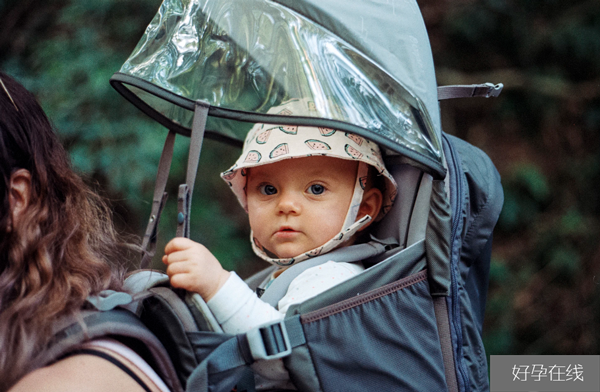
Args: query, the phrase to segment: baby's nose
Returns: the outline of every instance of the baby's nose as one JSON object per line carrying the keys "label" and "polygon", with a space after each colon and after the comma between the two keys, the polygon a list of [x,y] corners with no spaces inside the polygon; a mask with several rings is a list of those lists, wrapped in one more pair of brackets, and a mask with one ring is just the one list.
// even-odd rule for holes
{"label": "baby's nose", "polygon": [[301,209],[301,204],[298,198],[298,196],[291,192],[282,192],[280,196],[278,205],[279,213],[288,214],[296,214],[300,213]]}

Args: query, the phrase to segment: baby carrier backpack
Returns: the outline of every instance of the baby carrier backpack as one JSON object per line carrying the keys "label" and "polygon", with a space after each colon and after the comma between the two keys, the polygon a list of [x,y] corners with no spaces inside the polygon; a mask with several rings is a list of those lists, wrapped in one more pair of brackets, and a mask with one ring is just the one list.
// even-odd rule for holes
{"label": "baby carrier backpack", "polygon": [[[437,87],[429,42],[417,2],[389,2],[325,0],[165,0],[134,51],[110,82],[122,95],[169,130],[159,167],[151,214],[143,242],[142,270],[131,275],[126,282],[128,293],[110,293],[90,300],[98,310],[85,315],[84,322],[70,325],[56,335],[55,358],[83,340],[109,335],[119,339],[143,355],[173,391],[224,391],[253,389],[250,365],[257,360],[282,359],[296,388],[302,391],[488,391],[487,361],[481,337],[493,231],[504,200],[499,175],[488,157],[479,149],[441,131],[438,99],[498,96],[501,84]],[[165,274],[145,269],[154,253],[159,217],[166,200],[165,190],[176,134],[191,137],[186,183],[179,187],[177,236],[189,236],[189,212],[202,140],[205,136],[239,146],[253,123],[303,125],[358,134],[381,145],[387,168],[399,185],[396,201],[371,232],[371,241],[348,246],[302,262],[284,271],[263,293],[262,286],[270,268],[247,280],[248,285],[262,292],[263,301],[276,305],[292,279],[305,269],[326,261],[364,262],[366,271],[307,301],[290,307],[284,320],[237,335],[223,333],[199,295],[171,289]],[[290,98],[303,98],[312,103],[308,116],[266,113]]]}

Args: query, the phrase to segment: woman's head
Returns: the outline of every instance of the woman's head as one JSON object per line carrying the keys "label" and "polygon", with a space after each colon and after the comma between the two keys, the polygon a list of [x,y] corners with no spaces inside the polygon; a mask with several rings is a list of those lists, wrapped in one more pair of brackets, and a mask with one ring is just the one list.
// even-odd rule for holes
{"label": "woman's head", "polygon": [[119,288],[120,276],[106,261],[122,261],[123,253],[115,234],[109,208],[71,169],[68,156],[54,132],[50,122],[33,95],[11,77],[0,71],[0,191],[0,344],[3,348],[0,358],[0,380],[13,379],[27,367],[33,354],[40,350],[50,336],[52,323],[59,317],[76,313],[83,305],[88,295],[98,293],[105,288]]}
{"label": "woman's head", "polygon": [[[47,178],[46,170],[41,167],[48,159],[45,155],[54,150],[55,137],[52,132],[52,128],[47,118],[31,93],[26,90],[15,81],[4,73],[0,73],[0,188],[2,192],[0,196],[0,232],[10,232],[12,228],[12,209],[10,204],[11,176],[19,169],[24,169],[31,173],[39,167]],[[40,188],[40,177],[36,175],[35,180],[36,189]],[[49,144],[48,149],[42,147]],[[57,158],[61,162],[61,157]]]}

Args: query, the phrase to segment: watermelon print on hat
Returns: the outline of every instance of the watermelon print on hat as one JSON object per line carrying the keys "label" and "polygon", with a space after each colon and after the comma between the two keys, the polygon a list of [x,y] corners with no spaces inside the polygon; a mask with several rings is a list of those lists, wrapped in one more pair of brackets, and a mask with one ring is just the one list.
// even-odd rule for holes
{"label": "watermelon print on hat", "polygon": [[273,159],[287,154],[289,153],[289,148],[287,143],[281,143],[272,150],[269,155],[269,158]]}
{"label": "watermelon print on hat", "polygon": [[310,149],[315,150],[331,150],[331,148],[327,143],[314,139],[310,139],[305,141],[305,143]]}
{"label": "watermelon print on hat", "polygon": [[278,127],[280,131],[284,132],[284,133],[292,135],[296,135],[298,132],[298,126],[281,126],[279,127]]}
{"label": "watermelon print on hat", "polygon": [[335,135],[336,130],[328,128],[319,127],[320,134],[325,137],[332,136],[334,133]]}
{"label": "watermelon print on hat", "polygon": [[259,163],[262,157],[260,152],[253,150],[251,151],[249,151],[245,158],[244,162],[249,163]]}
{"label": "watermelon print on hat", "polygon": [[354,148],[348,144],[345,145],[345,150],[347,154],[351,157],[355,159],[361,159],[364,155],[358,150]]}
{"label": "watermelon print on hat", "polygon": [[256,138],[256,142],[259,144],[265,144],[268,140],[270,134],[272,130],[273,129],[269,129],[269,130],[264,131],[259,134],[258,135]]}
{"label": "watermelon print on hat", "polygon": [[350,133],[345,133],[346,136],[353,141],[359,146],[360,146],[363,144],[364,140],[363,138],[357,135]]}

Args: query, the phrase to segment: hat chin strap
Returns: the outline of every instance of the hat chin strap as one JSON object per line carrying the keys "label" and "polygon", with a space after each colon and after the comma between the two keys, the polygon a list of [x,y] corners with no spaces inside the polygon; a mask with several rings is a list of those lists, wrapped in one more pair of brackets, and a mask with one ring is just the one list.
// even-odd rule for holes
{"label": "hat chin strap", "polygon": [[346,244],[358,231],[372,220],[371,215],[366,215],[357,221],[358,212],[361,204],[364,192],[364,184],[366,184],[368,173],[368,165],[363,162],[359,162],[356,181],[352,198],[344,223],[340,232],[327,242],[313,249],[291,258],[278,258],[273,254],[259,244],[251,230],[250,237],[252,248],[256,255],[266,261],[272,264],[283,267],[290,266],[298,262],[321,255]]}

